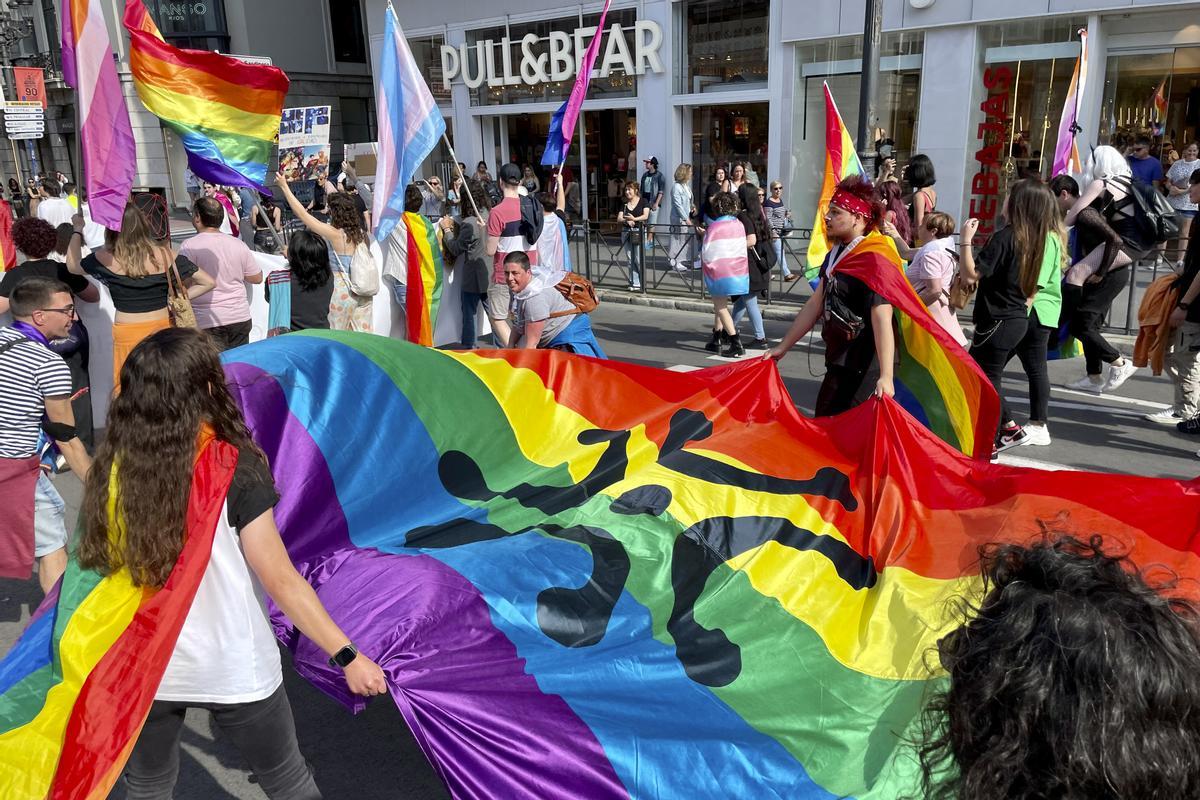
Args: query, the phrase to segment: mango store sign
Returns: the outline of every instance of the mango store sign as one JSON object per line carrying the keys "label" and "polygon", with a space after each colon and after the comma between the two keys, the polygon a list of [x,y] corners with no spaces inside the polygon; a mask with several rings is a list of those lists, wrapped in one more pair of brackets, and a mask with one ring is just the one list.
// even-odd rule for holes
{"label": "mango store sign", "polygon": [[[577,74],[592,36],[596,30],[595,26],[576,29],[572,35],[561,31],[552,31],[544,47],[541,37],[531,32],[518,41],[505,37],[497,43],[492,40],[462,45],[458,48],[444,44],[441,49],[441,59],[445,89],[449,89],[453,79],[460,77],[468,88],[510,86],[524,84],[532,86],[547,82],[561,82],[571,79]],[[663,40],[662,28],[654,21],[639,21],[630,29],[614,23],[607,31],[598,77],[607,77],[613,70],[621,70],[627,75],[644,75],[647,71],[661,74],[664,70],[658,52]],[[513,44],[520,45],[520,63],[513,65]],[[632,47],[628,38],[632,34]]]}

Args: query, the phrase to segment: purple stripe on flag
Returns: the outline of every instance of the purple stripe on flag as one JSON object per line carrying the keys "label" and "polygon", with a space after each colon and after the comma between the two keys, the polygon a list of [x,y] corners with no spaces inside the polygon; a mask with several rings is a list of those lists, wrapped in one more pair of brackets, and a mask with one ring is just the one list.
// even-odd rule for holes
{"label": "purple stripe on flag", "polygon": [[598,54],[599,48],[604,32],[604,27],[611,0],[606,0],[599,21],[597,29],[587,50],[574,83],[563,118],[562,136],[565,143],[564,152],[568,149],[573,138],[582,105],[586,98],[592,70]]}

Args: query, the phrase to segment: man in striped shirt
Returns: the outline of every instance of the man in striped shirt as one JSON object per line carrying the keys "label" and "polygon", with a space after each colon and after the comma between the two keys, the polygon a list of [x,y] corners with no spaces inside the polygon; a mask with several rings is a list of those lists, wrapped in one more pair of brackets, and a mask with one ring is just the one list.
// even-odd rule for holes
{"label": "man in striped shirt", "polygon": [[524,251],[532,265],[539,264],[536,246],[529,243],[521,233],[521,199],[519,191],[523,170],[515,164],[509,163],[501,167],[499,174],[504,197],[489,213],[487,224],[488,236],[485,249],[487,254],[493,257],[493,280],[487,296],[487,308],[497,346],[505,347],[510,338],[511,330],[508,319],[512,303],[511,293],[504,275],[504,259],[510,252]]}
{"label": "man in striped shirt", "polygon": [[56,279],[34,276],[17,284],[9,298],[14,325],[0,330],[0,506],[6,510],[0,518],[0,577],[26,578],[36,557],[40,584],[48,592],[67,567],[65,504],[40,466],[39,441],[43,428],[56,443],[70,466],[83,481],[91,462],[76,433],[71,404],[72,380],[65,361],[47,347],[51,339],[67,338],[76,313],[70,288]]}

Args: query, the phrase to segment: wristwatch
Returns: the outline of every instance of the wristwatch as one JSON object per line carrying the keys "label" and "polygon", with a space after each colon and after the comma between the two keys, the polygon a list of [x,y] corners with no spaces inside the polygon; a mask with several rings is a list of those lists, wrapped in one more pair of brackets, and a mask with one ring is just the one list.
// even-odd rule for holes
{"label": "wristwatch", "polygon": [[357,648],[352,644],[348,644],[328,659],[329,666],[334,667],[345,668],[355,659],[358,654]]}
{"label": "wristwatch", "polygon": [[1177,304],[1180,309],[1187,311],[1190,307],[1190,303],[1181,301]]}

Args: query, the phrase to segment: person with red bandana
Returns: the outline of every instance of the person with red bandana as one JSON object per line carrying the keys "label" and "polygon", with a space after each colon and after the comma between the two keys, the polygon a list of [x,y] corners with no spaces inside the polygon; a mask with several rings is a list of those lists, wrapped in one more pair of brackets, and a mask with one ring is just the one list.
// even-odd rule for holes
{"label": "person with red bandana", "polygon": [[859,279],[838,272],[838,264],[880,226],[885,211],[870,183],[853,175],[839,182],[824,218],[830,249],[820,269],[820,279],[813,296],[800,311],[781,343],[764,356],[778,361],[821,320],[827,370],[816,399],[815,416],[830,416],[849,410],[867,397],[860,392],[873,365],[877,362],[879,375],[872,393],[876,396],[895,396],[893,376],[895,350],[891,304]]}

